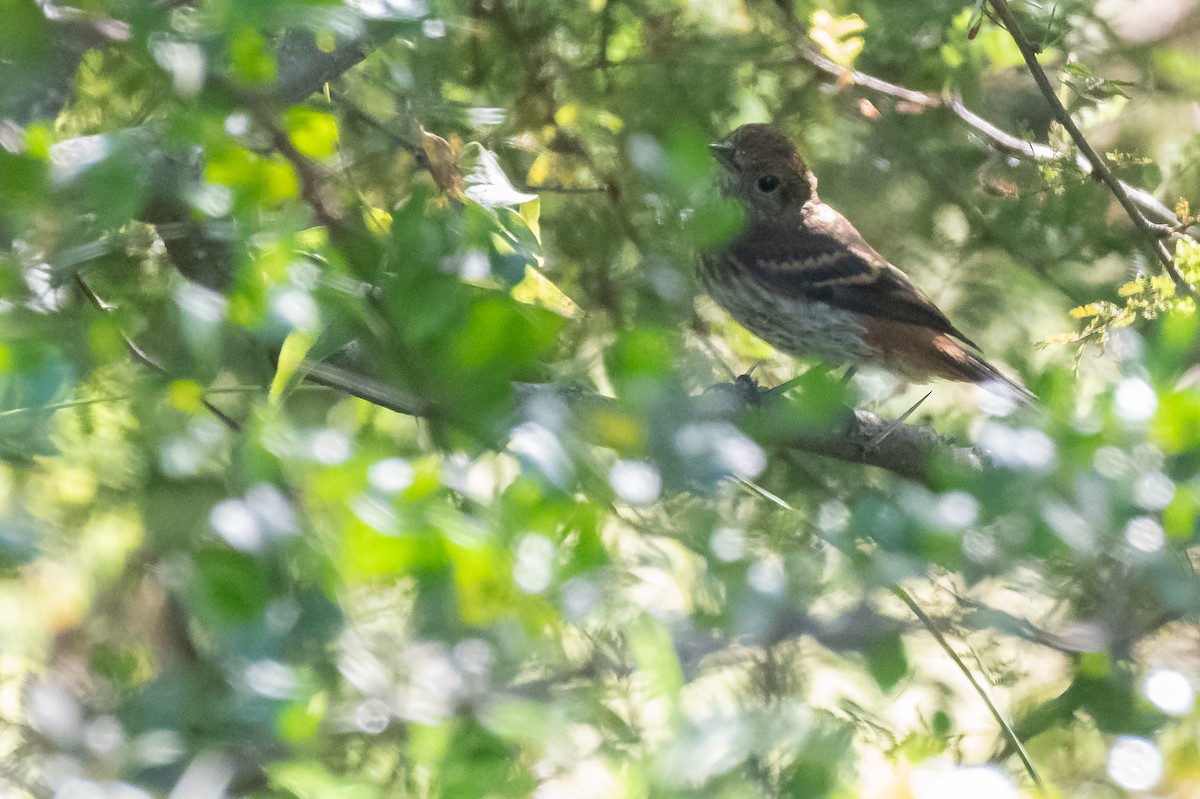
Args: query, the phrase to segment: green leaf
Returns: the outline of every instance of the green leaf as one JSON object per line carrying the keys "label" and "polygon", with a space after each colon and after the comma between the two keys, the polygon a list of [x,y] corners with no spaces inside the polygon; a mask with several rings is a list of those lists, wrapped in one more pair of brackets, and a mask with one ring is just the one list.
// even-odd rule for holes
{"label": "green leaf", "polygon": [[321,761],[297,759],[274,761],[265,767],[269,784],[297,799],[325,799],[332,797],[339,799],[374,799],[378,796],[379,786],[364,776],[349,774],[333,775]]}
{"label": "green leaf", "polygon": [[672,700],[677,697],[684,684],[683,673],[675,653],[673,642],[669,633],[662,623],[647,614],[642,614],[628,628],[628,640],[631,653],[640,670],[649,680],[649,691]]}
{"label": "green leaf", "polygon": [[275,81],[277,69],[275,59],[267,47],[266,42],[261,33],[253,28],[244,28],[233,37],[230,46],[230,58],[233,77],[241,83],[252,86],[269,85]]}
{"label": "green leaf", "polygon": [[266,574],[260,562],[251,555],[224,549],[206,549],[196,554],[194,584],[197,602],[213,614],[217,620],[225,622],[244,622],[256,618],[262,613],[270,599]]}
{"label": "green leaf", "polygon": [[874,641],[867,653],[868,668],[872,677],[883,691],[890,691],[910,672],[905,645],[900,635],[882,637]]}
{"label": "green leaf", "polygon": [[521,204],[518,210],[521,217],[525,222],[539,244],[541,243],[540,221],[541,207],[541,198],[536,196],[534,198]]}

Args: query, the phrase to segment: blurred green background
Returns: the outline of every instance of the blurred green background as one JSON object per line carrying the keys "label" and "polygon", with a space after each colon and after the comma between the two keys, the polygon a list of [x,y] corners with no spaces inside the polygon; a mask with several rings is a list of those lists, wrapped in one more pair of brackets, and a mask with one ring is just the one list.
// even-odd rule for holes
{"label": "blurred green background", "polygon": [[[973,2],[879,0],[292,0],[83,0],[76,4],[6,0],[0,32],[0,783],[4,797],[383,797],[1106,797],[1200,794],[1200,581],[1195,572],[1200,470],[1197,317],[1110,192],[1083,171],[1007,30]],[[772,352],[695,291],[694,258],[738,229],[738,213],[716,199],[707,143],[747,121],[773,121],[794,139],[821,179],[821,194],[1043,401],[1015,412],[962,385],[909,386],[869,369],[852,379]],[[1179,218],[1169,248],[1186,278],[1200,278],[1200,245],[1185,232],[1200,196],[1200,4],[1192,0],[1012,2],[1061,100],[1114,174]],[[909,420],[940,434],[901,463],[860,445],[847,406],[894,419],[933,388]],[[787,396],[748,408],[720,387],[751,368],[766,387],[803,375]],[[988,124],[1036,147],[1034,156],[998,150]],[[843,443],[841,461],[815,454]]]}

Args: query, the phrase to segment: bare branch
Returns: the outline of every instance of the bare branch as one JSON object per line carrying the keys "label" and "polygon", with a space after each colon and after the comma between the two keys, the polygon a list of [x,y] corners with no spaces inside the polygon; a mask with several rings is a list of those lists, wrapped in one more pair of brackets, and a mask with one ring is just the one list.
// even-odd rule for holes
{"label": "bare branch", "polygon": [[1035,81],[1050,107],[1055,120],[1064,127],[1090,166],[1093,175],[1108,187],[1131,220],[1146,236],[1163,268],[1175,283],[1180,293],[1193,297],[1197,296],[1194,288],[1188,284],[1164,241],[1173,231],[1172,225],[1154,223],[1147,218],[1129,196],[1121,182],[1117,180],[1102,158],[1091,145],[1064,107],[1037,58],[1037,51],[1022,31],[1006,0],[988,0],[1018,47]]}
{"label": "bare branch", "polygon": [[[1041,161],[1060,161],[1070,158],[1083,175],[1094,175],[1108,186],[1138,228],[1152,238],[1155,256],[1183,294],[1196,297],[1194,289],[1187,283],[1163,240],[1169,236],[1184,234],[1196,238],[1195,228],[1184,225],[1172,210],[1147,191],[1116,178],[1097,155],[1094,162],[1081,145],[1080,152],[1072,156],[1047,145],[1028,141],[1004,130],[967,108],[959,97],[951,94],[940,95],[914,90],[836,63],[822,54],[816,46],[807,40],[807,33],[792,15],[786,3],[779,3],[787,28],[800,39],[796,44],[801,59],[841,83],[849,83],[876,93],[892,97],[921,108],[945,108],[984,137],[997,150],[1016,156]],[[1078,129],[1072,121],[1068,130],[1074,139]],[[1057,98],[1051,89],[1046,96],[1057,104]],[[1036,56],[1030,44],[1029,57],[1036,64]],[[1062,116],[1070,119],[1063,109]]]}
{"label": "bare branch", "polygon": [[843,431],[812,432],[793,437],[788,443],[797,449],[847,462],[878,467],[917,482],[928,483],[932,481],[934,468],[941,461],[947,460],[963,468],[977,470],[983,468],[984,460],[977,450],[957,445],[940,435],[931,427],[900,422],[859,409],[854,411],[852,423]]}
{"label": "bare branch", "polygon": [[951,645],[934,620],[921,608],[907,591],[898,585],[891,589],[921,622],[943,650],[958,668],[984,703],[993,717],[1000,727],[1005,737],[1019,757],[1028,774],[1039,790],[1043,788],[1043,783],[1020,739],[1010,724],[991,699],[989,694]]}
{"label": "bare branch", "polygon": [[[877,467],[913,481],[929,484],[934,482],[938,466],[949,463],[963,469],[978,470],[984,467],[985,457],[973,448],[957,445],[926,426],[899,422],[862,410],[852,412],[844,429],[813,430],[793,435],[777,444],[781,447],[824,456],[849,463]],[[328,388],[353,396],[397,413],[413,416],[430,416],[437,410],[420,397],[357,372],[323,363],[306,363],[303,368],[305,377]],[[586,390],[549,384],[515,383],[512,388],[522,403],[527,404],[538,397],[553,397],[564,402],[578,415],[610,410],[618,401]],[[731,407],[725,402],[726,408],[734,413],[753,413],[752,406]],[[721,394],[735,399],[739,394],[736,389]]]}

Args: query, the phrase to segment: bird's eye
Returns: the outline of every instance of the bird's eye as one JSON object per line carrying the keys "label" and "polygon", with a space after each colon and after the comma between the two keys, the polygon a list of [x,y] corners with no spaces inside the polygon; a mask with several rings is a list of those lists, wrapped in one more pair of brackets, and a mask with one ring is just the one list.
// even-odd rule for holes
{"label": "bird's eye", "polygon": [[760,190],[765,193],[769,193],[773,191],[779,186],[780,182],[779,178],[774,175],[766,175],[758,179],[757,185]]}

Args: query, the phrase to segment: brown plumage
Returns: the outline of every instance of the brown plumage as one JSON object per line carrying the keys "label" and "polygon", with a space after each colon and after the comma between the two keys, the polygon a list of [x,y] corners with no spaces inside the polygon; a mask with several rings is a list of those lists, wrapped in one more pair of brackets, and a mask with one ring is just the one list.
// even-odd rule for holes
{"label": "brown plumage", "polygon": [[722,192],[741,202],[747,214],[744,229],[731,243],[703,255],[700,279],[716,302],[748,329],[782,351],[799,356],[815,355],[834,363],[877,364],[909,380],[939,378],[980,384],[1028,399],[1034,396],[1018,382],[1004,375],[980,356],[978,349],[908,277],[874,250],[844,216],[818,198],[816,178],[788,139],[770,125],[750,123],[711,147],[720,165]]}

